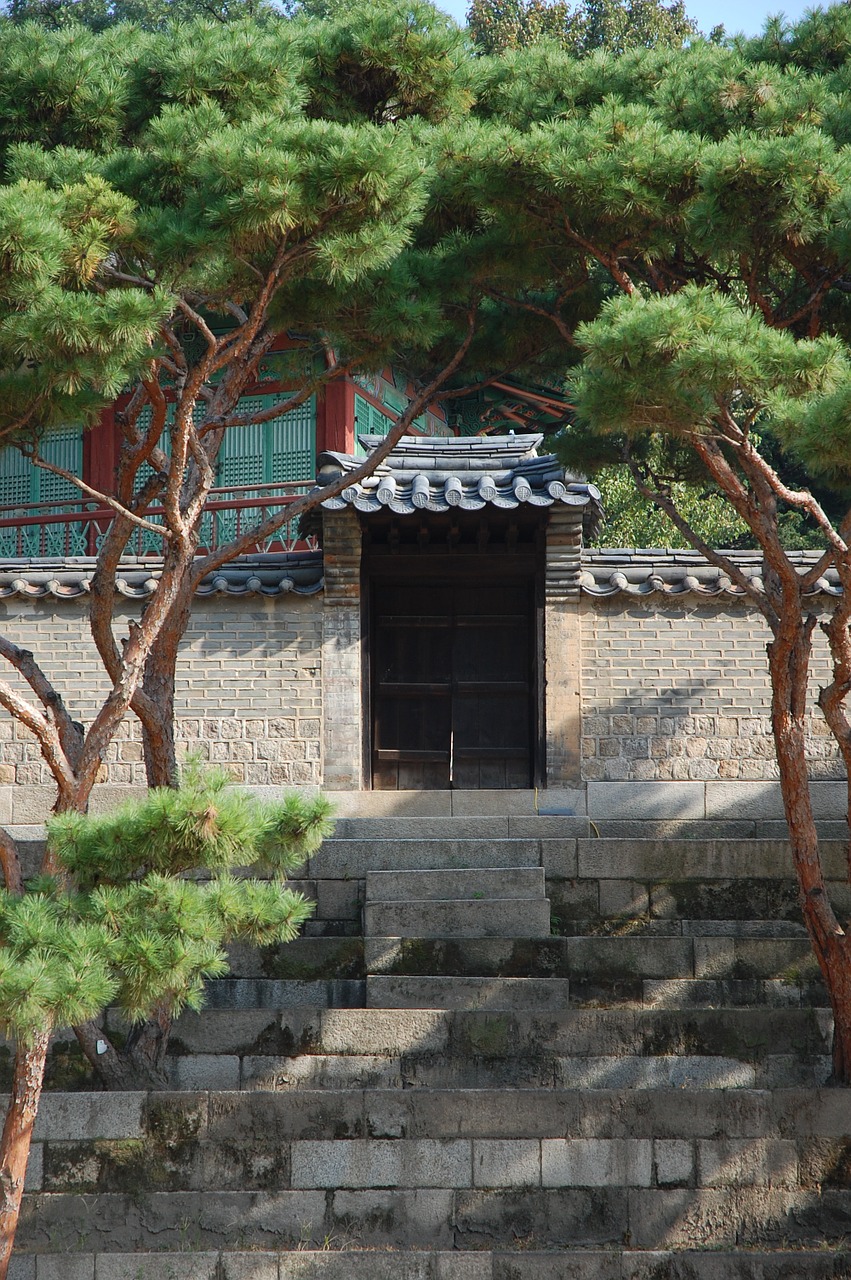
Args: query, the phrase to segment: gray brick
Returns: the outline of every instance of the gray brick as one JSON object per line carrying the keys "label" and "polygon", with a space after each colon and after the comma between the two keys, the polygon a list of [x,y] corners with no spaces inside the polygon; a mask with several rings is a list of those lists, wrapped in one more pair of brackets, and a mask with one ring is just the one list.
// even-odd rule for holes
{"label": "gray brick", "polygon": [[540,1143],[535,1140],[496,1140],[478,1139],[473,1142],[473,1182],[476,1187],[524,1187],[540,1185],[541,1175]]}
{"label": "gray brick", "polygon": [[95,1280],[95,1259],[93,1255],[53,1257],[48,1256],[41,1256],[37,1259],[35,1271],[36,1280]]}
{"label": "gray brick", "polygon": [[652,1143],[648,1140],[614,1139],[545,1139],[541,1141],[542,1184],[546,1187],[650,1186],[652,1174]]}
{"label": "gray brick", "polygon": [[469,1187],[471,1183],[471,1157],[470,1142],[462,1140],[443,1140],[389,1141],[376,1139],[371,1141],[297,1142],[292,1145],[292,1180],[294,1188],[360,1188],[389,1187],[415,1188],[442,1187]]}

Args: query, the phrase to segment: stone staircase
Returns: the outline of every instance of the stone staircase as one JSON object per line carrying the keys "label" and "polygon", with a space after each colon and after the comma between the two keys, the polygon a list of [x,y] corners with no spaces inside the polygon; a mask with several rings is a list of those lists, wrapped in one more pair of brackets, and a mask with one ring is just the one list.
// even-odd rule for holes
{"label": "stone staircase", "polygon": [[[180,1018],[172,1041],[171,1094],[53,1094],[44,1103],[13,1280],[186,1280],[743,1280],[851,1277],[851,1096],[828,1087],[831,1016],[800,920],[788,852],[781,840],[700,839],[596,838],[583,818],[515,812],[526,796],[479,793],[467,802],[499,811],[452,817],[412,812],[417,797],[402,798],[408,813],[346,816],[306,870],[304,884],[319,906],[306,937],[263,954],[236,948],[233,977],[213,984],[207,1009]],[[839,844],[828,849],[828,875],[841,881],[843,852]]]}

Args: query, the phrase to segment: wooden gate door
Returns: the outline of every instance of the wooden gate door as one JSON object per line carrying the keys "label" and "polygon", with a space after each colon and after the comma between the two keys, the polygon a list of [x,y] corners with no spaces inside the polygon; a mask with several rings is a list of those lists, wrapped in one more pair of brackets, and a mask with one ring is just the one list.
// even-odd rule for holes
{"label": "wooden gate door", "polygon": [[535,735],[534,660],[534,583],[403,584],[383,582],[374,586],[372,619],[373,787],[380,789],[523,788],[531,786]]}

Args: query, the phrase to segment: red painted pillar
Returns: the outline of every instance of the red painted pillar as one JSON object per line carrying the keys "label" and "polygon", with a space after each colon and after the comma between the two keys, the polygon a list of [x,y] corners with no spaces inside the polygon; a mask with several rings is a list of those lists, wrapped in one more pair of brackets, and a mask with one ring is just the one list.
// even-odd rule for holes
{"label": "red painted pillar", "polygon": [[117,438],[114,405],[101,412],[99,421],[83,435],[83,479],[95,489],[111,496],[115,490],[117,459]]}
{"label": "red painted pillar", "polygon": [[354,425],[354,385],[346,379],[330,383],[318,398],[317,407],[317,454],[327,450],[349,454],[353,453],[355,448]]}
{"label": "red painted pillar", "polygon": [[[111,495],[115,492],[118,453],[118,440],[114,405],[101,412],[99,421],[83,435],[83,480],[100,493]],[[97,530],[93,527],[89,528],[87,553],[94,556],[97,552]]]}

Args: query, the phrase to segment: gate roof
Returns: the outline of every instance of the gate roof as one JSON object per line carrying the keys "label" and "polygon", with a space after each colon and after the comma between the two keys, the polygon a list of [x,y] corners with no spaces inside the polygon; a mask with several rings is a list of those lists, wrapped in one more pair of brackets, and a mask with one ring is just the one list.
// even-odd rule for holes
{"label": "gate roof", "polygon": [[[558,504],[581,508],[586,537],[595,530],[602,516],[599,490],[593,484],[568,476],[554,455],[538,453],[543,435],[511,435],[476,438],[404,436],[372,475],[352,484],[338,496],[321,504],[326,511],[342,510],[349,506],[366,515],[386,511],[405,516],[419,512],[476,511],[489,507],[511,510],[524,506],[545,508]],[[364,457],[328,452],[319,455],[319,483],[325,483],[363,464]],[[368,454],[382,442],[379,436],[363,435],[358,438]]]}

